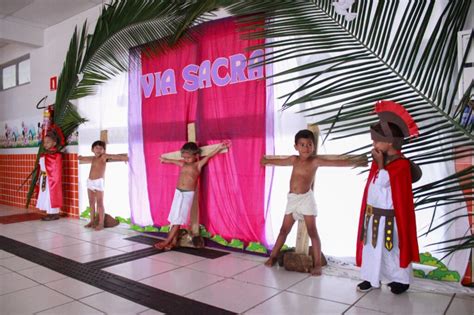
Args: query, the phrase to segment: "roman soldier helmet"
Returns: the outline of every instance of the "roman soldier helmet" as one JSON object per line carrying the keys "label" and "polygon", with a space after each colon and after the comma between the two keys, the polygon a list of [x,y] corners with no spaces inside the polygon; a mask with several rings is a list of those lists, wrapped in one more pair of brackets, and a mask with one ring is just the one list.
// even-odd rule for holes
{"label": "roman soldier helmet", "polygon": [[[392,143],[393,147],[400,150],[403,143],[404,138],[416,137],[419,133],[418,128],[414,120],[402,105],[392,101],[378,101],[375,106],[375,112],[379,117],[380,121],[377,123],[371,126],[371,134],[372,140]],[[402,133],[402,135],[395,135],[388,124],[392,124],[398,127]],[[378,132],[374,129],[378,124],[382,132]]]}
{"label": "roman soldier helmet", "polygon": [[[391,143],[395,149],[400,150],[405,138],[411,138],[416,137],[420,134],[418,128],[414,120],[403,106],[393,101],[382,100],[377,102],[375,106],[375,112],[378,116],[380,121],[370,126],[371,136],[372,140]],[[422,172],[419,166],[414,163],[415,162],[410,161],[412,177],[412,182],[416,182],[421,178]],[[401,132],[401,134],[394,134],[393,130],[389,127],[395,125]]]}

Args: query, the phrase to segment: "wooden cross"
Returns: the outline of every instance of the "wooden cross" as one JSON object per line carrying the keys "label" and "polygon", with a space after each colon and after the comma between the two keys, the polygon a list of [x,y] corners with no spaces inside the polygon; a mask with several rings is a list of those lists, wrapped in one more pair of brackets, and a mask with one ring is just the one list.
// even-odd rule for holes
{"label": "wooden cross", "polygon": [[[199,196],[199,184],[195,190],[193,202],[191,209],[190,217],[191,225],[191,236],[200,236],[199,223],[199,202],[198,204]],[[196,142],[196,138],[195,123],[191,123],[187,125],[187,142]],[[200,147],[200,156],[205,156],[215,151],[215,149],[221,144],[214,144]],[[176,160],[182,160],[181,151],[172,151],[174,152],[165,153],[160,156],[167,159]],[[218,153],[223,153],[228,152],[228,148],[224,148]]]}

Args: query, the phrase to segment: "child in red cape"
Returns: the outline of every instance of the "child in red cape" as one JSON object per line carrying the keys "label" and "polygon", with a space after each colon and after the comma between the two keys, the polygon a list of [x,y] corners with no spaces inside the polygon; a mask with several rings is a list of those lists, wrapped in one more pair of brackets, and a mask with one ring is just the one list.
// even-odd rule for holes
{"label": "child in red cape", "polygon": [[421,177],[421,170],[401,154],[401,148],[404,138],[418,135],[418,128],[410,115],[401,105],[391,101],[378,101],[375,110],[381,121],[371,126],[371,135],[373,142],[372,155],[373,159],[362,202],[357,245],[356,264],[361,267],[361,277],[364,281],[357,285],[358,291],[366,292],[380,287],[381,280],[387,280],[392,293],[400,294],[408,290],[412,275],[411,262],[419,262],[419,256],[412,187],[412,180]]}

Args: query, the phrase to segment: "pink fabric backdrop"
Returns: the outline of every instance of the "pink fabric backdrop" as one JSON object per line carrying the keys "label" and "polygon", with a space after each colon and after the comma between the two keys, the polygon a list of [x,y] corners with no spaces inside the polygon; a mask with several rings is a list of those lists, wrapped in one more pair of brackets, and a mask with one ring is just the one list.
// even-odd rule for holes
{"label": "pink fabric backdrop", "polygon": [[[183,143],[187,141],[187,123],[196,122],[197,141],[200,146],[219,142],[229,138],[232,142],[232,146],[228,153],[218,155],[211,159],[201,175],[200,192],[200,222],[213,234],[218,234],[228,239],[235,238],[245,241],[264,241],[264,193],[265,187],[264,168],[258,164],[265,151],[265,121],[266,91],[265,80],[259,79],[255,69],[245,69],[245,79],[238,72],[230,73],[231,63],[238,68],[242,63],[237,54],[245,55],[248,60],[251,53],[245,48],[261,43],[257,41],[241,40],[232,18],[202,24],[198,29],[196,41],[183,44],[178,48],[156,57],[142,55],[142,74],[161,73],[168,69],[174,69],[176,84],[176,90],[167,95],[156,96],[156,88],[147,94],[142,91],[142,105],[143,139],[150,207],[154,223],[159,226],[168,225],[167,218],[175,188],[179,169],[174,165],[160,164],[159,157],[162,153],[179,150]],[[218,67],[218,77],[223,80],[228,74],[228,80],[225,84],[207,79],[200,81],[202,87],[194,91],[185,91],[182,71],[189,64],[201,65],[207,59],[212,65],[217,58],[227,58],[228,63]]]}

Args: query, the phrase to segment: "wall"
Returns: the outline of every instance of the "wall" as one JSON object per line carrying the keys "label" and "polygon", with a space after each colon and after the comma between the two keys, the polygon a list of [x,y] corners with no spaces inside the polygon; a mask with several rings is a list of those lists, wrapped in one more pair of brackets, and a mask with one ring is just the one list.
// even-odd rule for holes
{"label": "wall", "polygon": [[[69,44],[70,39],[77,24],[80,28],[86,19],[90,23],[89,30],[91,32],[100,13],[100,5],[44,30],[44,47],[34,48],[13,44],[8,45],[0,49],[0,64],[30,53],[31,65],[31,83],[26,85],[0,92],[0,122],[23,120],[28,121],[42,121],[42,111],[35,109],[36,103],[44,96],[48,95],[47,104],[54,103],[55,96],[54,92],[49,91],[49,78],[53,76],[59,76]],[[37,148],[23,148],[19,149],[0,149],[0,204],[21,207],[25,206],[28,183],[19,191],[21,184],[33,169]],[[63,170],[64,206],[61,211],[76,217],[79,213],[78,180],[77,146],[72,146],[64,155]],[[36,200],[33,199],[30,208],[35,209]],[[3,131],[3,123],[0,127]]]}

